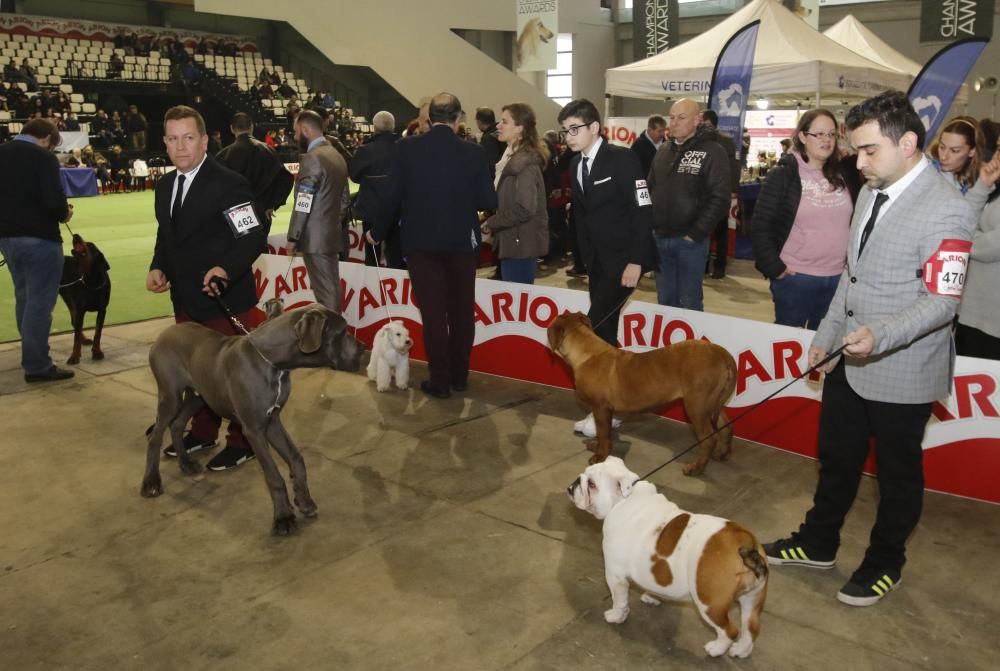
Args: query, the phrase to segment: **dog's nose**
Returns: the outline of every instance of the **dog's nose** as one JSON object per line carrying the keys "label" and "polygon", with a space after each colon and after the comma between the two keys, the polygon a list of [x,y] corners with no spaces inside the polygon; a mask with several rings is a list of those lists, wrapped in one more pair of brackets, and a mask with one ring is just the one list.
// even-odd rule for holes
{"label": "dog's nose", "polygon": [[572,497],[575,489],[579,487],[580,483],[580,477],[577,477],[573,482],[567,489],[567,492],[570,497]]}
{"label": "dog's nose", "polygon": [[405,342],[406,345],[408,346],[412,345],[412,339],[407,338]]}

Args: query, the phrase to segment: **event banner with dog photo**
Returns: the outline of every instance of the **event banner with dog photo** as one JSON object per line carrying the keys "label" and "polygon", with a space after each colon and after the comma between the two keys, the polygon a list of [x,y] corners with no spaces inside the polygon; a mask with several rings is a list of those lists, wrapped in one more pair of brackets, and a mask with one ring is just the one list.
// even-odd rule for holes
{"label": "event banner with dog photo", "polygon": [[557,65],[558,0],[516,0],[517,21],[515,51],[515,69],[519,71],[535,71],[555,69]]}
{"label": "event banner with dog photo", "polygon": [[[706,339],[727,349],[737,364],[736,390],[726,407],[730,418],[735,418],[789,382],[791,386],[734,424],[734,433],[741,438],[815,458],[822,386],[818,379],[797,379],[806,369],[812,331],[714,314],[690,311],[631,300],[623,311],[618,336],[623,348],[640,353],[685,340]],[[1000,362],[961,357],[957,358],[951,395],[936,402],[924,438],[925,483],[929,489],[1000,503],[1000,377]],[[571,371],[549,351],[547,327],[558,314],[588,310],[588,293],[563,288],[507,283],[480,278],[476,287],[476,334],[470,364],[474,371],[569,389],[575,388]],[[345,318],[360,340],[370,348],[378,331],[391,319],[403,322],[413,339],[410,358],[426,361],[420,315],[409,276],[405,271],[367,267],[361,263],[340,263]],[[314,302],[303,258],[265,253],[254,263],[260,311],[257,321],[262,321],[264,304],[270,299],[280,298],[287,310]],[[683,409],[674,403],[659,414],[672,419],[686,421]]]}

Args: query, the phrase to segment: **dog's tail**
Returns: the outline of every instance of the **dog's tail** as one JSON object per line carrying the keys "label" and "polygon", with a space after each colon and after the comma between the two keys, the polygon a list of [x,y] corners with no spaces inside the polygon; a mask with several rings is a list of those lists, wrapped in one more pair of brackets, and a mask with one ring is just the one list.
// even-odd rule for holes
{"label": "dog's tail", "polygon": [[738,550],[744,564],[755,577],[751,580],[746,580],[744,587],[748,590],[754,588],[767,578],[769,574],[769,570],[767,561],[762,549],[751,536],[751,544],[741,545]]}

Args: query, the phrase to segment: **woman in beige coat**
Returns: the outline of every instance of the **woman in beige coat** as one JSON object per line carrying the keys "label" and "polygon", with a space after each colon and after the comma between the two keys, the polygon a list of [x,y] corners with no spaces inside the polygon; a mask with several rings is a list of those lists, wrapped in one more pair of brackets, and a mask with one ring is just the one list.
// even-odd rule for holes
{"label": "woman in beige coat", "polygon": [[548,157],[548,149],[538,136],[534,111],[527,104],[513,103],[503,107],[501,118],[497,125],[499,140],[507,143],[507,149],[496,167],[495,183],[499,203],[497,213],[482,224],[482,230],[493,234],[500,262],[501,278],[505,281],[534,284],[536,259],[547,254],[549,245],[547,195],[542,172]]}

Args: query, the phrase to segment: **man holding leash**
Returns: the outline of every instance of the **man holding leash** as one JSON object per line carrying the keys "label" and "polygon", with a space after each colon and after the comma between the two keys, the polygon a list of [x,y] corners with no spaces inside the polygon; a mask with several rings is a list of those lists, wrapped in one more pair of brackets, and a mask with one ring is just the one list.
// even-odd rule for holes
{"label": "man holding leash", "polygon": [[[225,284],[224,301],[242,323],[247,325],[250,309],[258,303],[252,265],[264,245],[265,227],[253,208],[254,194],[245,178],[223,166],[207,154],[208,138],[203,118],[195,109],[185,106],[175,106],[167,111],[164,121],[164,140],[168,154],[176,170],[158,181],[155,192],[155,213],[158,225],[154,252],[146,282],[147,289],[155,294],[169,291],[177,323],[195,321],[224,335],[240,335],[217,302],[213,279],[219,277]],[[221,419],[206,406],[195,415],[184,439],[188,454],[215,446]],[[230,421],[225,448],[206,465],[211,470],[228,470],[254,457],[240,426]],[[177,456],[172,445],[163,450],[166,456]]]}
{"label": "man holding leash", "polygon": [[[651,201],[639,155],[627,148],[614,146],[602,138],[600,113],[591,101],[579,98],[564,106],[558,117],[564,139],[570,150],[578,153],[569,165],[572,184],[572,208],[577,239],[582,258],[589,271],[590,318],[597,336],[616,348],[620,310],[638,283],[643,271],[652,268]],[[590,437],[597,436],[593,414],[573,426],[576,431]],[[620,420],[614,419],[614,426],[620,425]]]}
{"label": "man holding leash", "polygon": [[287,249],[290,255],[299,250],[303,255],[311,287],[318,302],[339,314],[342,308],[339,269],[339,254],[343,246],[341,224],[341,205],[348,175],[347,160],[324,138],[322,118],[315,112],[304,109],[295,119],[295,138],[305,152],[301,157],[294,198],[294,206],[287,234]]}
{"label": "man holding leash", "polygon": [[61,185],[58,159],[51,153],[60,142],[60,133],[50,119],[29,120],[13,140],[0,146],[0,201],[5,205],[0,210],[0,250],[10,271],[14,285],[16,324],[22,340],[21,362],[26,382],[33,383],[73,378],[75,372],[56,367],[49,355],[48,339],[64,261],[59,224],[71,220],[73,212]]}
{"label": "man holding leash", "polygon": [[809,352],[809,366],[817,365],[842,344],[846,355],[826,365],[819,433],[820,474],[813,505],[799,529],[789,537],[764,545],[770,563],[828,569],[834,567],[843,522],[856,497],[870,442],[874,437],[879,489],[877,516],[863,562],[838,593],[838,600],[852,606],[871,606],[900,585],[906,541],[920,519],[923,495],[922,437],[934,401],[949,394],[955,353],[950,326],[960,301],[977,215],[957,191],[931,166],[922,152],[926,129],[903,93],[889,90],[852,108],[845,119],[851,143],[858,152],[857,165],[867,182],[858,199],[852,224],[847,264],[827,314],[819,326]]}

